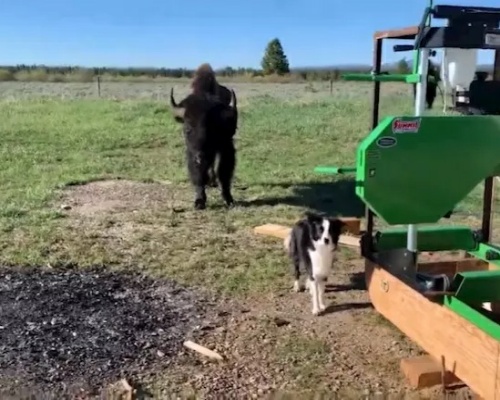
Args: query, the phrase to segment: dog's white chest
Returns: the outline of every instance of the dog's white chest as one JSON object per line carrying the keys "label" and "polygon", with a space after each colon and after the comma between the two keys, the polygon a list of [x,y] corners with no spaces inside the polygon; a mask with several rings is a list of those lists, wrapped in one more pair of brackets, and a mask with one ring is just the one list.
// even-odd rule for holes
{"label": "dog's white chest", "polygon": [[309,250],[309,255],[311,260],[312,270],[312,275],[315,277],[327,277],[331,271],[332,265],[334,261],[334,253],[332,245],[320,244],[316,244],[316,250]]}

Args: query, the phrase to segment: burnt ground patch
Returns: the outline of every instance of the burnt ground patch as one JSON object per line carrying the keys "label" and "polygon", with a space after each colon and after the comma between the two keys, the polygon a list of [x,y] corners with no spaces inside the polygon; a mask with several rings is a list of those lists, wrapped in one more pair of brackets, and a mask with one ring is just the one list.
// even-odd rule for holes
{"label": "burnt ground patch", "polygon": [[0,391],[9,392],[25,390],[48,393],[71,396],[75,390],[93,393],[121,378],[146,374],[157,368],[167,367],[182,346],[184,339],[197,328],[202,321],[206,322],[214,307],[213,301],[183,287],[170,280],[156,280],[138,273],[112,271],[99,267],[82,270],[71,268],[0,267],[0,377]]}

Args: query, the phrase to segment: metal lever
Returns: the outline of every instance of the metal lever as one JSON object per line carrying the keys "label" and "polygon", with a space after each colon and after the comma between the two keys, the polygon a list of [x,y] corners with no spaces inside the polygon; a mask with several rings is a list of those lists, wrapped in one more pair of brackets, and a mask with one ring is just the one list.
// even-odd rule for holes
{"label": "metal lever", "polygon": [[393,48],[394,52],[401,52],[410,51],[414,50],[414,45],[394,45]]}

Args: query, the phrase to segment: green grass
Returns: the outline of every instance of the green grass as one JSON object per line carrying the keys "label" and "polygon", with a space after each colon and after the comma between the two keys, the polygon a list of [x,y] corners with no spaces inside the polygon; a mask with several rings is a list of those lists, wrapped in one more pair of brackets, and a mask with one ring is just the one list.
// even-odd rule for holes
{"label": "green grass", "polygon": [[[0,112],[1,161],[0,170],[0,201],[3,206],[0,212],[0,237],[1,261],[5,263],[38,264],[68,262],[86,265],[98,263],[142,268],[164,275],[171,275],[193,284],[209,284],[220,290],[232,292],[267,291],[271,286],[286,284],[287,266],[282,253],[276,250],[276,241],[253,237],[251,227],[267,222],[290,223],[308,207],[345,215],[360,211],[349,184],[331,185],[331,178],[314,175],[313,168],[320,164],[353,165],[356,145],[369,131],[369,96],[348,93],[340,97],[322,97],[318,100],[296,98],[284,101],[268,96],[253,97],[242,107],[240,129],[237,135],[238,162],[233,195],[241,205],[230,211],[224,211],[217,189],[209,192],[209,209],[203,212],[192,212],[192,193],[185,170],[181,127],[174,123],[164,103],[143,101],[75,100],[33,100],[2,101]],[[160,199],[151,204],[119,213],[111,212],[89,218],[77,217],[60,209],[63,188],[75,188],[81,183],[110,178],[121,178],[143,182],[161,182],[150,191]],[[411,113],[411,99],[395,92],[385,95],[382,113]],[[463,204],[466,210],[476,209],[479,190]],[[124,194],[140,201],[144,189],[128,188]]]}
{"label": "green grass", "polygon": [[[104,264],[114,268],[134,268],[159,276],[169,276],[188,284],[201,286],[241,298],[261,315],[273,308],[273,296],[290,290],[289,266],[279,240],[253,235],[252,227],[266,223],[291,224],[307,208],[343,215],[360,213],[360,201],[354,196],[352,183],[317,175],[312,170],[318,165],[353,166],[357,144],[370,130],[370,86],[338,83],[334,97],[320,90],[313,93],[304,86],[269,86],[266,93],[261,86],[241,86],[237,91],[241,108],[240,128],[236,136],[238,159],[233,194],[239,205],[226,211],[217,189],[210,189],[207,211],[193,211],[193,192],[188,182],[184,159],[184,144],[180,126],[174,123],[165,101],[76,99],[57,99],[58,94],[40,91],[37,86],[24,86],[20,99],[5,98],[0,101],[0,187],[0,263],[39,264],[73,263],[83,267],[94,264]],[[247,351],[245,362],[261,364],[263,352],[279,364],[286,365],[283,372],[292,385],[308,392],[329,382],[338,349],[333,350],[330,332],[343,315],[333,314],[313,322],[319,330],[307,332],[312,322],[290,314],[291,329],[270,322],[231,333],[232,345]],[[386,85],[380,115],[412,113],[410,91],[397,86]],[[358,330],[367,329],[375,335],[392,326],[368,311],[352,319]],[[476,214],[466,222],[478,224],[480,186],[458,207],[465,213]],[[340,258],[345,272],[352,272],[357,253],[342,248]],[[156,88],[140,89],[116,86],[117,93],[148,91],[145,97],[152,98]],[[384,349],[375,349],[383,364],[393,356]],[[286,297],[282,301],[301,302],[304,296]],[[401,334],[393,334],[394,339],[385,335],[385,343],[402,339]],[[276,343],[263,344],[263,333],[268,338],[276,338]],[[76,98],[88,89],[76,85]],[[120,178],[112,186],[98,181]],[[360,398],[346,392],[338,398]],[[272,374],[275,365],[270,363],[267,367]],[[30,98],[33,90],[42,96]],[[62,204],[71,206],[70,210],[62,209]],[[379,366],[384,371],[393,367]]]}

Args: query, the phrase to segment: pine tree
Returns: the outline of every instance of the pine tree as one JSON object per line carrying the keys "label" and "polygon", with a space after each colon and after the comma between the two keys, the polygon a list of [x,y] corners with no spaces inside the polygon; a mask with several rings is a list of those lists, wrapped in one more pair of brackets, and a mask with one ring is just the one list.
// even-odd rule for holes
{"label": "pine tree", "polygon": [[282,75],[286,74],[290,72],[289,65],[287,57],[284,52],[282,45],[279,39],[275,38],[269,42],[266,48],[261,64],[263,71],[264,75],[275,74]]}

